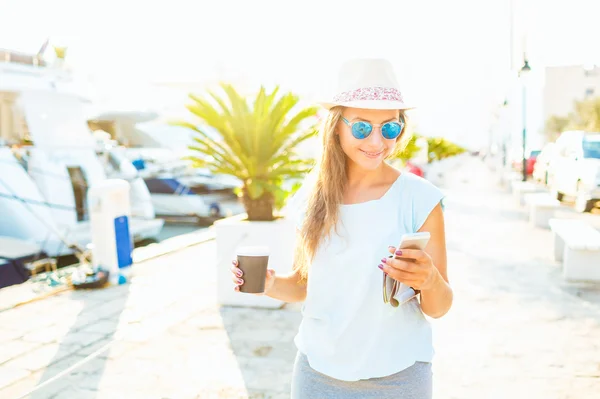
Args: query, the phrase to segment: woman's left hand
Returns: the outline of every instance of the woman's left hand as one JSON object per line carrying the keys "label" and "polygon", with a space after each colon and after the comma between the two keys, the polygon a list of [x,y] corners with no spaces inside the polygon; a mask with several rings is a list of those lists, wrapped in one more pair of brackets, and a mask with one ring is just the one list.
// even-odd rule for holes
{"label": "woman's left hand", "polygon": [[396,256],[400,257],[400,259],[390,258],[383,258],[379,268],[383,270],[387,275],[400,282],[414,289],[423,291],[432,288],[439,274],[438,270],[433,263],[431,256],[424,251],[413,249],[401,249],[398,253],[394,247],[389,247],[389,252]]}

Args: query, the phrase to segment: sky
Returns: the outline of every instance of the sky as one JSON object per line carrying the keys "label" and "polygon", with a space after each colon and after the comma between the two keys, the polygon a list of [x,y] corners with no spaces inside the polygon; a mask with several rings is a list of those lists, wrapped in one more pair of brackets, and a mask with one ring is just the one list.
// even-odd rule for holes
{"label": "sky", "polygon": [[[474,146],[485,143],[493,111],[503,100],[515,74],[511,69],[510,0],[378,0],[360,1],[320,0],[287,1],[245,0],[193,1],[172,0],[154,2],[131,0],[0,0],[0,47],[36,51],[48,35],[54,43],[68,45],[68,61],[71,68],[95,83],[100,97],[137,104],[175,101],[180,93],[171,98],[163,91],[158,98],[148,93],[148,82],[201,86],[222,79],[248,86],[279,84],[311,101],[326,97],[335,88],[335,72],[344,59],[364,56],[388,58],[394,65],[407,100],[419,107],[415,114],[418,130],[428,135],[439,135]],[[600,26],[595,19],[600,7],[594,0],[513,0],[513,63],[517,68],[522,62],[522,51],[525,46],[534,73],[541,77],[545,66],[600,63]]]}

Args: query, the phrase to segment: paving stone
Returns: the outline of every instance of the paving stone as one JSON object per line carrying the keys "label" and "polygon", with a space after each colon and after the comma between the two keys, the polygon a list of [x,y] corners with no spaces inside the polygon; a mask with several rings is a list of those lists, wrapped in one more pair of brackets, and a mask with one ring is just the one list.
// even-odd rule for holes
{"label": "paving stone", "polygon": [[11,365],[3,364],[5,365],[0,365],[0,390],[5,387],[10,385],[26,377],[30,374],[29,370],[22,368],[18,368]]}
{"label": "paving stone", "polygon": [[0,346],[4,343],[8,341],[11,341],[22,337],[23,336],[23,332],[21,331],[9,329],[4,328],[0,327]]}
{"label": "paving stone", "polygon": [[48,399],[95,399],[99,396],[97,391],[88,390],[80,388],[69,388],[56,394],[52,396],[48,397]]}
{"label": "paving stone", "polygon": [[28,304],[23,306],[8,310],[0,313],[0,316],[5,316],[4,320],[0,320],[0,326],[13,330],[20,331],[22,336],[26,334],[26,333],[50,326],[56,323],[61,319],[61,316],[56,314],[39,314],[38,312],[30,311],[27,308]]}
{"label": "paving stone", "polygon": [[26,342],[22,340],[12,340],[4,342],[0,347],[0,365],[12,359],[30,351],[41,345],[38,343]]}
{"label": "paving stone", "polygon": [[30,371],[35,371],[43,369],[52,364],[69,356],[77,353],[78,346],[68,346],[57,344],[51,344],[49,345],[43,345],[27,353],[14,358],[5,364],[18,369],[26,369]]}
{"label": "paving stone", "polygon": [[[35,372],[30,373],[27,377],[22,379],[3,389],[0,389],[0,398],[13,398],[20,397],[28,392],[35,391],[27,399],[46,399],[51,396],[66,389],[70,386],[66,378],[58,379],[53,379],[57,375],[81,360],[81,357],[74,356],[70,356],[66,358],[54,363],[45,369]],[[44,385],[43,384],[50,380],[53,382]]]}
{"label": "paving stone", "polygon": [[100,334],[104,336],[111,336],[115,334],[117,330],[126,323],[120,323],[119,320],[101,319],[87,325],[79,330],[80,331],[86,333],[88,332]]}
{"label": "paving stone", "polygon": [[80,348],[85,347],[94,343],[108,336],[107,334],[92,332],[77,331],[73,332],[71,331],[64,335],[60,341],[60,344],[64,346],[74,346]]}
{"label": "paving stone", "polygon": [[69,333],[70,329],[69,324],[63,324],[59,325],[55,325],[29,332],[21,338],[23,341],[37,343],[46,344],[60,341],[65,335]]}

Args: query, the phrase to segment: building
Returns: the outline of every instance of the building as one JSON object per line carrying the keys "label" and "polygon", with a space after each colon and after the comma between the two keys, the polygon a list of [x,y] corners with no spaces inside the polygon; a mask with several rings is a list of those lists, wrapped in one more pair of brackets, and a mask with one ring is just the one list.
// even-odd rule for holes
{"label": "building", "polygon": [[566,116],[574,110],[574,103],[578,100],[582,100],[586,98],[600,96],[600,66],[588,67],[579,65],[575,66],[568,66],[546,67],[543,92],[543,118],[546,122],[551,115]]}
{"label": "building", "polygon": [[[546,121],[553,115],[565,117],[574,110],[575,101],[580,101],[587,98],[600,96],[600,66],[586,67],[582,65],[545,67],[539,70],[534,65],[532,74],[526,82],[520,81],[516,75],[508,81],[506,88],[506,103],[502,108],[499,104],[492,128],[491,146],[499,150],[506,146],[508,158],[513,160],[522,157],[522,136],[524,117],[527,128],[526,153],[532,150],[539,150],[550,139],[545,129]],[[526,98],[524,91],[524,84],[526,88]]]}

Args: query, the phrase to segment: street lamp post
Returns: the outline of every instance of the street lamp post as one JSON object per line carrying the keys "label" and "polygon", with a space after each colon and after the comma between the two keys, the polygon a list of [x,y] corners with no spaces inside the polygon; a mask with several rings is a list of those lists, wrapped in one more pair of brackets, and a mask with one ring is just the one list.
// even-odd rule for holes
{"label": "street lamp post", "polygon": [[522,181],[526,182],[527,178],[527,171],[526,140],[527,136],[526,125],[526,78],[531,70],[531,68],[526,57],[524,57],[524,64],[519,72],[519,78],[521,79],[522,89],[522,121],[523,125],[522,128]]}
{"label": "street lamp post", "polygon": [[[501,127],[502,145],[502,162],[503,170],[506,170],[507,164],[507,135],[506,131],[504,131],[503,127]],[[504,119],[505,117],[505,110],[508,105],[508,101],[509,100],[505,99],[501,107],[502,107],[502,113]]]}

